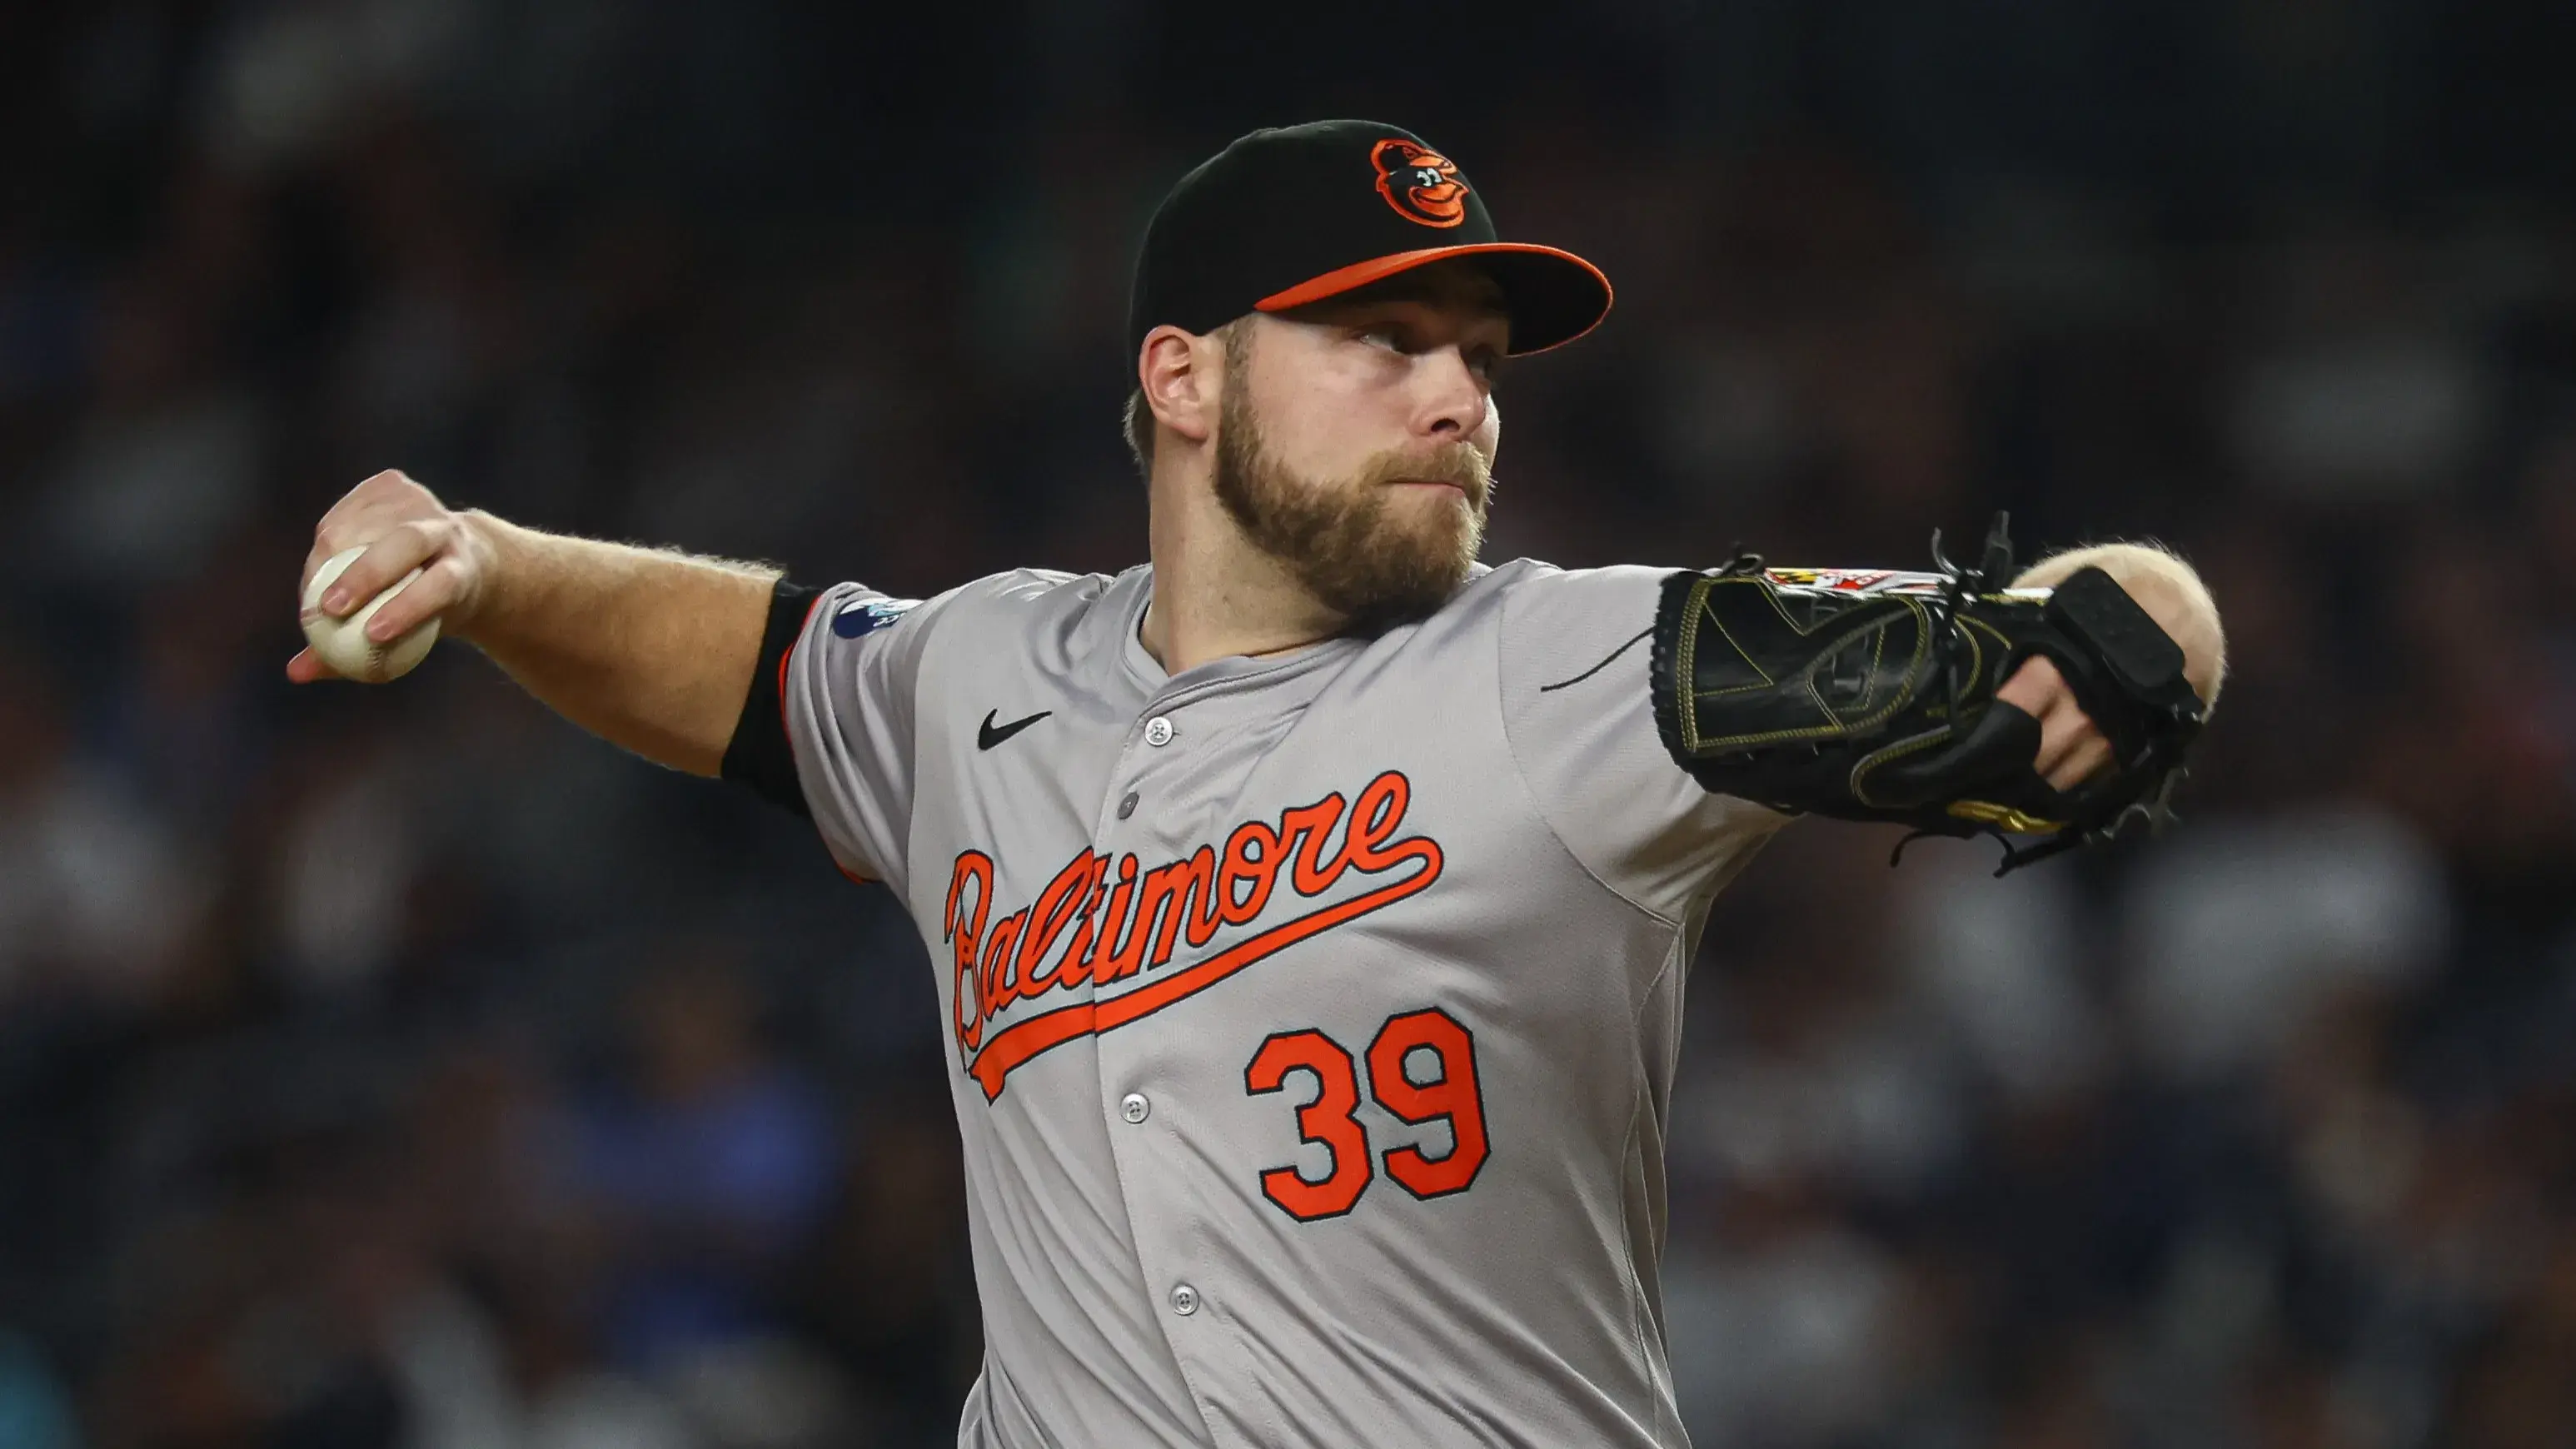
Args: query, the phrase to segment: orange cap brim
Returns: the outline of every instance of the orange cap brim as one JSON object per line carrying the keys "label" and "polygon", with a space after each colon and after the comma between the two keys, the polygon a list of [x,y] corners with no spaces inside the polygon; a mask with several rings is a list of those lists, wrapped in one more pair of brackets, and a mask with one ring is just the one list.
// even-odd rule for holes
{"label": "orange cap brim", "polygon": [[[1607,316],[1614,294],[1606,275],[1582,257],[1561,249],[1530,243],[1492,242],[1437,247],[1389,254],[1339,268],[1263,298],[1255,304],[1256,310],[1267,313],[1284,311],[1342,295],[1381,280],[1432,263],[1463,256],[1507,256],[1541,258],[1573,268],[1566,280],[1598,289],[1598,300],[1586,320],[1572,321],[1584,309],[1578,308],[1550,331],[1564,331],[1532,347],[1512,346],[1510,355],[1523,356],[1561,346],[1589,333]],[[1505,287],[1507,303],[1513,302],[1511,278],[1496,276]],[[1513,305],[1516,330],[1526,309]]]}

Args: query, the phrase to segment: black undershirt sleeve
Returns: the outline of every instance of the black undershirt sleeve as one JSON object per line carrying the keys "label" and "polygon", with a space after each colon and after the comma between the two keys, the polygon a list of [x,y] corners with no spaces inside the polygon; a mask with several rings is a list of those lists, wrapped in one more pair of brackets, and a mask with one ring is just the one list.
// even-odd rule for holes
{"label": "black undershirt sleeve", "polygon": [[781,665],[799,637],[813,603],[820,591],[781,579],[775,588],[760,653],[744,705],[720,766],[721,778],[745,786],[755,794],[810,819],[784,723]]}

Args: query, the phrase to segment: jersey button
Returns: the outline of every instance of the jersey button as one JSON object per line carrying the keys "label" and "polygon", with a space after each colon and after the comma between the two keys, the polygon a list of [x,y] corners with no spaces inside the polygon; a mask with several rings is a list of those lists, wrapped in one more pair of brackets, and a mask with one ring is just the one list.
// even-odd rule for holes
{"label": "jersey button", "polygon": [[1145,730],[1144,739],[1149,746],[1158,747],[1165,745],[1173,738],[1174,728],[1168,717],[1158,715],[1148,721]]}
{"label": "jersey button", "polygon": [[1117,818],[1123,820],[1130,818],[1134,812],[1139,802],[1139,794],[1130,792],[1122,798],[1116,810]]}
{"label": "jersey button", "polygon": [[1132,1125],[1141,1123],[1147,1119],[1150,1111],[1150,1101],[1141,1093],[1129,1093],[1120,1102],[1120,1115],[1125,1122]]}
{"label": "jersey button", "polygon": [[1197,1291],[1190,1285],[1184,1283],[1175,1286],[1171,1291],[1169,1300],[1174,1313],[1183,1316],[1190,1316],[1198,1310],[1200,1300]]}

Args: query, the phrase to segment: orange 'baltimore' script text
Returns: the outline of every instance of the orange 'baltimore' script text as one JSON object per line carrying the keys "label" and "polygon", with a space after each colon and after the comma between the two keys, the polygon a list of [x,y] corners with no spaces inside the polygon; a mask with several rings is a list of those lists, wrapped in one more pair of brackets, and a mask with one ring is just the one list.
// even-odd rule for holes
{"label": "orange 'baltimore' script text", "polygon": [[[1348,805],[1340,793],[1282,811],[1276,823],[1254,819],[1234,827],[1221,846],[1202,845],[1186,857],[1146,870],[1132,853],[1112,858],[1085,849],[1065,864],[1032,904],[991,920],[996,865],[988,853],[968,849],[956,857],[944,913],[944,938],[953,946],[956,990],[954,1020],[961,1062],[993,1100],[1014,1068],[1055,1045],[1132,1023],[1301,941],[1422,891],[1442,873],[1443,850],[1426,835],[1395,839],[1409,804],[1410,781],[1391,769],[1375,777]],[[1350,870],[1376,876],[1411,863],[1412,873],[1265,927],[1196,962],[1165,971],[1178,944],[1202,948],[1224,927],[1246,927],[1261,919],[1282,882],[1302,902],[1328,895]],[[1091,985],[1083,999],[1014,1020],[986,1037],[986,1030],[1009,1006]],[[1124,991],[1102,991],[1141,973],[1158,973]]]}

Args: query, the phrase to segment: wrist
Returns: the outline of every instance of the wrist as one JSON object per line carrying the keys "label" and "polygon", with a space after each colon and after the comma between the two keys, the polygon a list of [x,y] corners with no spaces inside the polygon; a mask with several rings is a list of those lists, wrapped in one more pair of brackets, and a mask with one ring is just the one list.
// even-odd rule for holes
{"label": "wrist", "polygon": [[456,547],[471,584],[446,614],[449,630],[471,643],[510,613],[510,595],[518,570],[513,566],[520,530],[502,519],[481,509],[467,509],[455,513]]}

